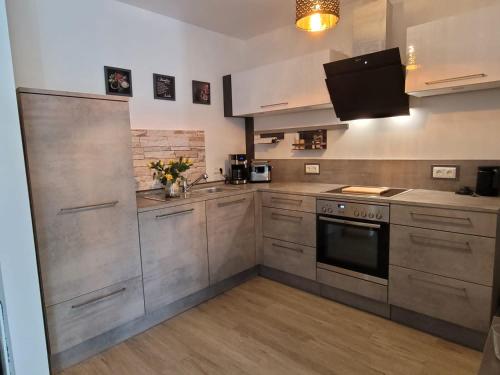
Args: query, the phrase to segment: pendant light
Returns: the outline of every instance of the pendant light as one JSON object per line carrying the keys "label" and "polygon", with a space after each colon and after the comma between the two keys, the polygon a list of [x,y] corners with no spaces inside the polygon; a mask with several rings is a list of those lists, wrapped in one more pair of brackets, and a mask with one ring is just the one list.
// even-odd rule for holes
{"label": "pendant light", "polygon": [[296,0],[296,26],[300,29],[312,32],[316,32],[326,30],[335,27],[339,20],[340,16],[340,0]]}

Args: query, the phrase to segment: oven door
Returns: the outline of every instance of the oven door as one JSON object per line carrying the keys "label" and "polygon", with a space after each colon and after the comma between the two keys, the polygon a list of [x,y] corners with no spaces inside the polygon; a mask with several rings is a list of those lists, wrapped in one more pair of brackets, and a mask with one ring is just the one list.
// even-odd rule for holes
{"label": "oven door", "polygon": [[387,280],[388,273],[389,239],[389,223],[384,223],[346,219],[341,217],[318,215],[317,230],[317,262],[351,271],[349,274],[357,274],[361,277],[368,275],[373,277]]}

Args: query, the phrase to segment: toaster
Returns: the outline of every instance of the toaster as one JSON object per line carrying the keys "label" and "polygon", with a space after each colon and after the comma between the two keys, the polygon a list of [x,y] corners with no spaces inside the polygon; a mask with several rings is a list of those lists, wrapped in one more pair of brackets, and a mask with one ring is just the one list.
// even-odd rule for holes
{"label": "toaster", "polygon": [[272,167],[268,161],[255,161],[255,160],[251,162],[250,171],[250,181],[254,183],[259,182],[271,182],[272,178],[271,175]]}

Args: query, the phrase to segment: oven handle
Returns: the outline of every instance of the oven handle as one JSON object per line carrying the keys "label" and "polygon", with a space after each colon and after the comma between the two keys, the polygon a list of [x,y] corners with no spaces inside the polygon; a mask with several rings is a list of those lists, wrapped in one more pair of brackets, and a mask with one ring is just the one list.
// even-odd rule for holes
{"label": "oven handle", "polygon": [[380,229],[382,225],[354,221],[337,219],[320,216],[318,220],[325,221],[334,223],[350,225],[359,227],[375,229]]}

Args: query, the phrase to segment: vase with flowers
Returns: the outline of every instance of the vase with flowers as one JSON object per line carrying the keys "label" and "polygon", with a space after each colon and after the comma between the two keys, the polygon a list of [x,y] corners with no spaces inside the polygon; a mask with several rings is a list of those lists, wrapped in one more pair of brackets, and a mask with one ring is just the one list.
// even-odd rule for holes
{"label": "vase with flowers", "polygon": [[188,171],[193,164],[191,160],[187,158],[180,157],[178,160],[170,160],[167,164],[161,160],[154,162],[150,162],[148,166],[153,172],[153,178],[160,182],[164,187],[166,192],[169,197],[174,197],[179,195],[179,182],[184,179],[182,173]]}

